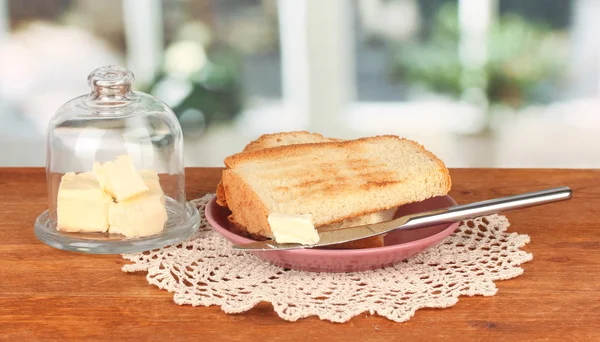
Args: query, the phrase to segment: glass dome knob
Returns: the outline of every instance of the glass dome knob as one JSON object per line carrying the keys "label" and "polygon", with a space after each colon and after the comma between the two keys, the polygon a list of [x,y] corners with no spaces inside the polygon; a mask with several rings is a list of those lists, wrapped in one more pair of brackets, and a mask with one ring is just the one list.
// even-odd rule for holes
{"label": "glass dome knob", "polygon": [[126,68],[119,66],[112,65],[101,67],[91,72],[88,76],[88,83],[91,89],[91,92],[89,100],[93,101],[96,100],[124,100],[131,99],[135,96],[132,90],[132,84],[135,78],[133,73]]}

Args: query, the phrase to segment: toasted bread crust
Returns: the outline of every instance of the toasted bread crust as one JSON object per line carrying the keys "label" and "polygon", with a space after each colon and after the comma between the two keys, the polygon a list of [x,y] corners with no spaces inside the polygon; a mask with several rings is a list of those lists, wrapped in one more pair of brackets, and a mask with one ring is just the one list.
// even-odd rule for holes
{"label": "toasted bread crust", "polygon": [[435,161],[439,169],[444,176],[445,177],[445,181],[446,187],[445,192],[447,193],[451,190],[452,184],[452,183],[449,171],[446,166],[444,162],[431,152],[425,149],[423,145],[413,142],[418,145],[422,151]]}
{"label": "toasted bread crust", "polygon": [[[268,221],[269,212],[257,195],[240,177],[230,170],[224,170],[222,181],[224,194],[227,199],[227,203],[232,213],[236,213],[229,219],[238,226],[244,228],[248,233],[273,238]],[[232,189],[235,189],[235,195],[232,194]],[[247,208],[253,208],[250,210]]]}
{"label": "toasted bread crust", "polygon": [[225,193],[224,191],[222,179],[221,179],[218,184],[216,190],[216,203],[221,206],[224,207],[228,207]]}
{"label": "toasted bread crust", "polygon": [[[328,142],[339,141],[339,139],[329,138],[325,137],[321,134],[317,133],[313,133],[306,131],[292,131],[290,132],[286,132],[267,134],[262,135],[258,138],[250,143],[244,148],[243,152],[251,152],[273,147],[280,146],[283,140],[295,139],[301,141],[293,144],[300,144],[305,142],[310,143]],[[283,145],[290,145],[288,142]]]}

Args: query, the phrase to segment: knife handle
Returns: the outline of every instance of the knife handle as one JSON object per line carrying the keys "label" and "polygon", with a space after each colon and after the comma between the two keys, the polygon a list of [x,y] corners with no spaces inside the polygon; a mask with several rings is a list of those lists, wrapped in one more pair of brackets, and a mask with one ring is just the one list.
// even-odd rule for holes
{"label": "knife handle", "polygon": [[488,200],[462,205],[453,206],[445,209],[426,212],[412,215],[407,223],[399,228],[402,229],[411,229],[440,224],[457,222],[463,220],[507,211],[511,210],[525,208],[570,199],[572,196],[572,190],[567,186],[560,187],[531,192]]}

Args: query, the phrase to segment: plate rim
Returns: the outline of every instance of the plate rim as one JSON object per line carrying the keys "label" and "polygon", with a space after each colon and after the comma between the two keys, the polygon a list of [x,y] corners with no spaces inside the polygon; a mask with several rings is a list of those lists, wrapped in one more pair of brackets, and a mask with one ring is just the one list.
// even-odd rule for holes
{"label": "plate rim", "polygon": [[[447,224],[447,227],[437,233],[418,240],[414,240],[409,242],[380,247],[357,249],[317,249],[309,248],[290,250],[267,251],[254,253],[282,253],[304,255],[318,254],[328,256],[357,256],[379,252],[384,253],[392,252],[397,249],[404,249],[412,246],[421,245],[424,241],[433,240],[441,241],[448,236],[458,228],[459,222]],[[256,240],[252,240],[232,232],[217,223],[212,214],[211,206],[216,205],[216,196],[212,197],[207,204],[204,210],[205,217],[212,229],[214,230],[233,244],[233,241],[226,235],[234,236],[242,240],[246,243],[256,242]],[[436,196],[437,197],[444,197],[450,200],[452,205],[459,205],[450,195]]]}

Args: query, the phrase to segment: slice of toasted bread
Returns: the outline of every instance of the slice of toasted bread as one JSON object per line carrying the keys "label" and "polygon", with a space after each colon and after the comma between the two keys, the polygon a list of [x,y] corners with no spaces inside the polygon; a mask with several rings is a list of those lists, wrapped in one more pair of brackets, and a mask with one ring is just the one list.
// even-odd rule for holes
{"label": "slice of toasted bread", "polygon": [[[312,133],[305,131],[293,131],[270,134],[265,134],[250,143],[244,148],[243,152],[250,152],[274,147],[298,144],[330,142],[341,141],[341,139],[329,138],[317,133]],[[355,226],[376,223],[392,219],[396,209],[392,209],[347,219],[341,222],[318,228],[338,228]],[[333,246],[330,248],[343,249],[356,249],[382,247],[384,244],[384,235],[374,237],[355,241],[348,243]],[[227,204],[221,180],[216,189],[217,199],[217,204],[227,207]],[[247,233],[244,229],[239,227],[234,218],[230,216],[230,222],[237,227],[237,233],[243,234],[255,240],[266,239],[265,237]]]}
{"label": "slice of toasted bread", "polygon": [[323,135],[316,133],[312,133],[305,131],[293,131],[291,132],[285,132],[270,134],[264,134],[257,139],[251,142],[244,148],[243,152],[250,152],[281,146],[311,143],[331,142],[338,141],[342,141],[339,139],[323,137]]}
{"label": "slice of toasted bread", "polygon": [[232,220],[250,234],[273,238],[267,219],[270,213],[311,214],[317,227],[325,226],[433,197],[447,194],[452,186],[448,171],[443,162],[415,142],[394,136],[378,136],[347,141],[313,143],[289,145],[239,153],[224,159],[227,169],[223,171],[222,188],[228,206],[232,212]]}

